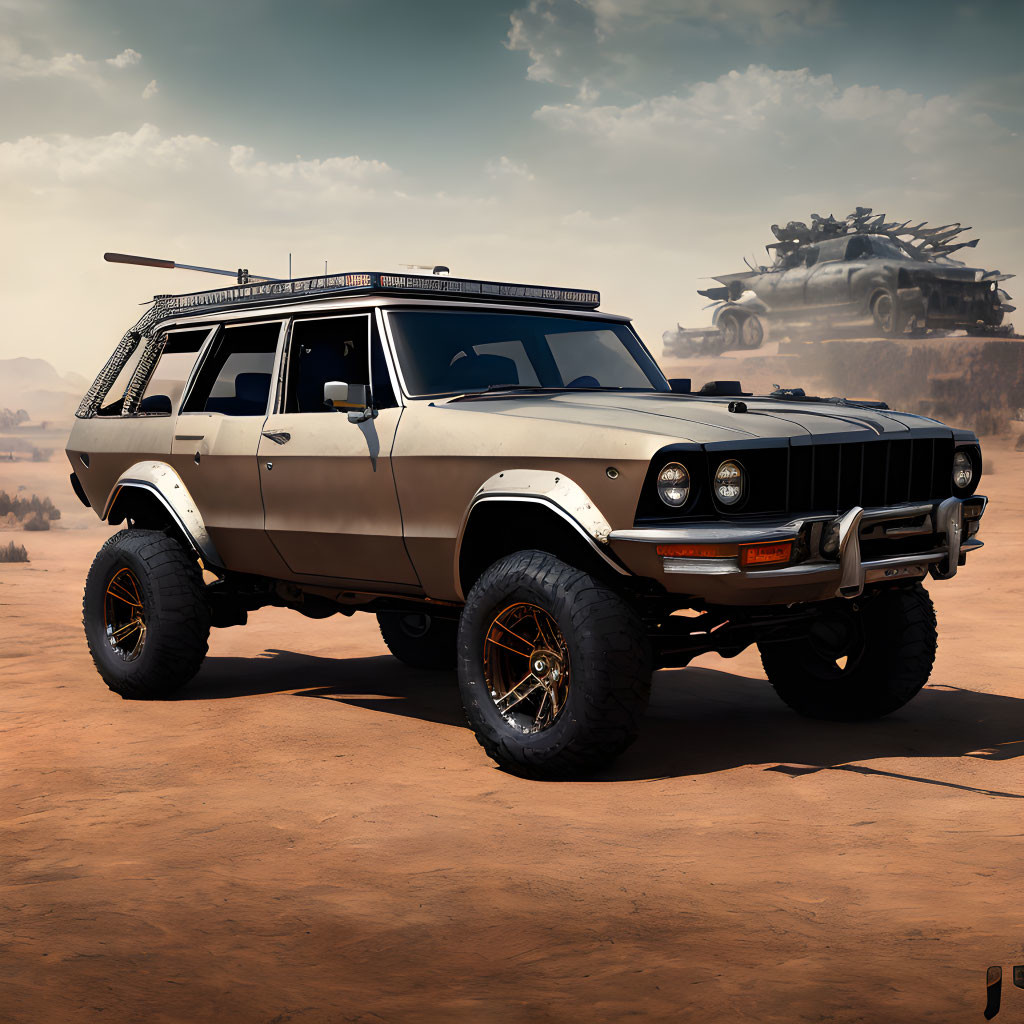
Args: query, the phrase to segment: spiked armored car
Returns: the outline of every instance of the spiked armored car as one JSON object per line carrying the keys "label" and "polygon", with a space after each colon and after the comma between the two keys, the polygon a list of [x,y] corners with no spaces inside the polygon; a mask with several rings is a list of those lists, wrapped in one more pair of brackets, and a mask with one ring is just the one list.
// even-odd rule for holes
{"label": "spiked armored car", "polygon": [[684,665],[703,651],[730,656],[757,643],[770,681],[785,702],[802,714],[831,719],[868,719],[899,709],[927,682],[936,646],[936,621],[923,581],[952,578],[979,542],[981,452],[974,434],[881,406],[785,393],[770,397],[745,396],[733,382],[715,382],[693,393],[687,381],[668,381],[626,318],[598,311],[598,293],[433,276],[363,272],[160,297],[117,347],[83,400],[67,446],[75,492],[107,522],[126,526],[103,546],[90,570],[83,599],[86,635],[98,672],[111,689],[127,698],[164,698],[189,681],[203,662],[210,628],[244,624],[249,611],[275,604],[315,617],[372,612],[393,655],[414,667],[456,670],[468,722],[489,755],[512,772],[562,778],[597,769],[631,744],[647,702],[654,668]]}

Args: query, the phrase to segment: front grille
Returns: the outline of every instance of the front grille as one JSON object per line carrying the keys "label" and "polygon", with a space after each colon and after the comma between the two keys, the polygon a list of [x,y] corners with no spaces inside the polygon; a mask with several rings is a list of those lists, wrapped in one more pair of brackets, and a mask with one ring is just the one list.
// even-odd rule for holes
{"label": "front grille", "polygon": [[859,443],[794,446],[780,452],[788,462],[787,482],[784,511],[838,512],[858,505],[869,508],[933,499],[951,494],[952,438],[915,438],[905,439],[881,439]]}
{"label": "front grille", "polygon": [[[773,514],[837,514],[858,505],[867,508],[938,500],[953,494],[951,477],[954,442],[952,437],[917,437],[894,439],[879,438],[857,442],[790,444],[769,447],[700,449],[676,447],[664,449],[652,461],[636,513],[636,525],[671,524],[711,518],[718,520]],[[657,496],[656,477],[661,468],[670,461],[683,462],[691,476],[693,496],[681,514],[669,511]],[[748,477],[747,500],[731,508],[721,507],[713,500],[711,482],[718,465],[725,460],[739,461]]]}

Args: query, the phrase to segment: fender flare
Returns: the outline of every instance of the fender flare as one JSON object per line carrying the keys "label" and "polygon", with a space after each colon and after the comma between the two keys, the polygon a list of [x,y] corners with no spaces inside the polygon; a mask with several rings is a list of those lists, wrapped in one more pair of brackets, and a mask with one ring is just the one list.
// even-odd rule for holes
{"label": "fender flare", "polygon": [[480,486],[469,503],[456,538],[453,565],[454,581],[459,597],[463,600],[460,569],[463,541],[475,509],[482,504],[497,502],[527,502],[541,505],[561,518],[576,531],[600,559],[621,575],[632,575],[607,552],[611,526],[592,499],[575,481],[563,474],[552,471],[531,469],[510,469],[494,474]]}
{"label": "fender flare", "polygon": [[127,490],[141,490],[153,495],[162,505],[182,532],[185,538],[206,565],[223,566],[222,561],[208,532],[204,521],[189,491],[173,468],[165,463],[157,461],[143,461],[134,464],[121,474],[106,501],[101,517],[105,522],[113,512],[122,493]]}

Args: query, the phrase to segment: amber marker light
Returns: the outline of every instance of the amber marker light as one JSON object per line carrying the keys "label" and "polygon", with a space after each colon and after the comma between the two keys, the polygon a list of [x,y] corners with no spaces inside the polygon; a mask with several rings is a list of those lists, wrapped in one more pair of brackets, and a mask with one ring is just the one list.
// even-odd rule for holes
{"label": "amber marker light", "polygon": [[669,545],[658,545],[657,550],[658,555],[663,557],[686,558],[716,558],[737,557],[739,547],[735,544],[671,544]]}
{"label": "amber marker light", "polygon": [[790,560],[792,552],[793,539],[783,541],[768,543],[740,545],[740,566],[745,567],[784,563]]}

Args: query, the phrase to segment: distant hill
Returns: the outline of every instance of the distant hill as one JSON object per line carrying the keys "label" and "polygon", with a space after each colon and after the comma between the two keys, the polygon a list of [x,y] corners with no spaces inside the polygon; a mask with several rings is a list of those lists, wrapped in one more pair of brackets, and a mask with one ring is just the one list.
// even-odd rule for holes
{"label": "distant hill", "polygon": [[25,409],[33,420],[68,418],[72,416],[89,382],[79,374],[71,372],[62,374],[49,362],[38,358],[18,357],[11,359],[0,359],[0,408]]}

